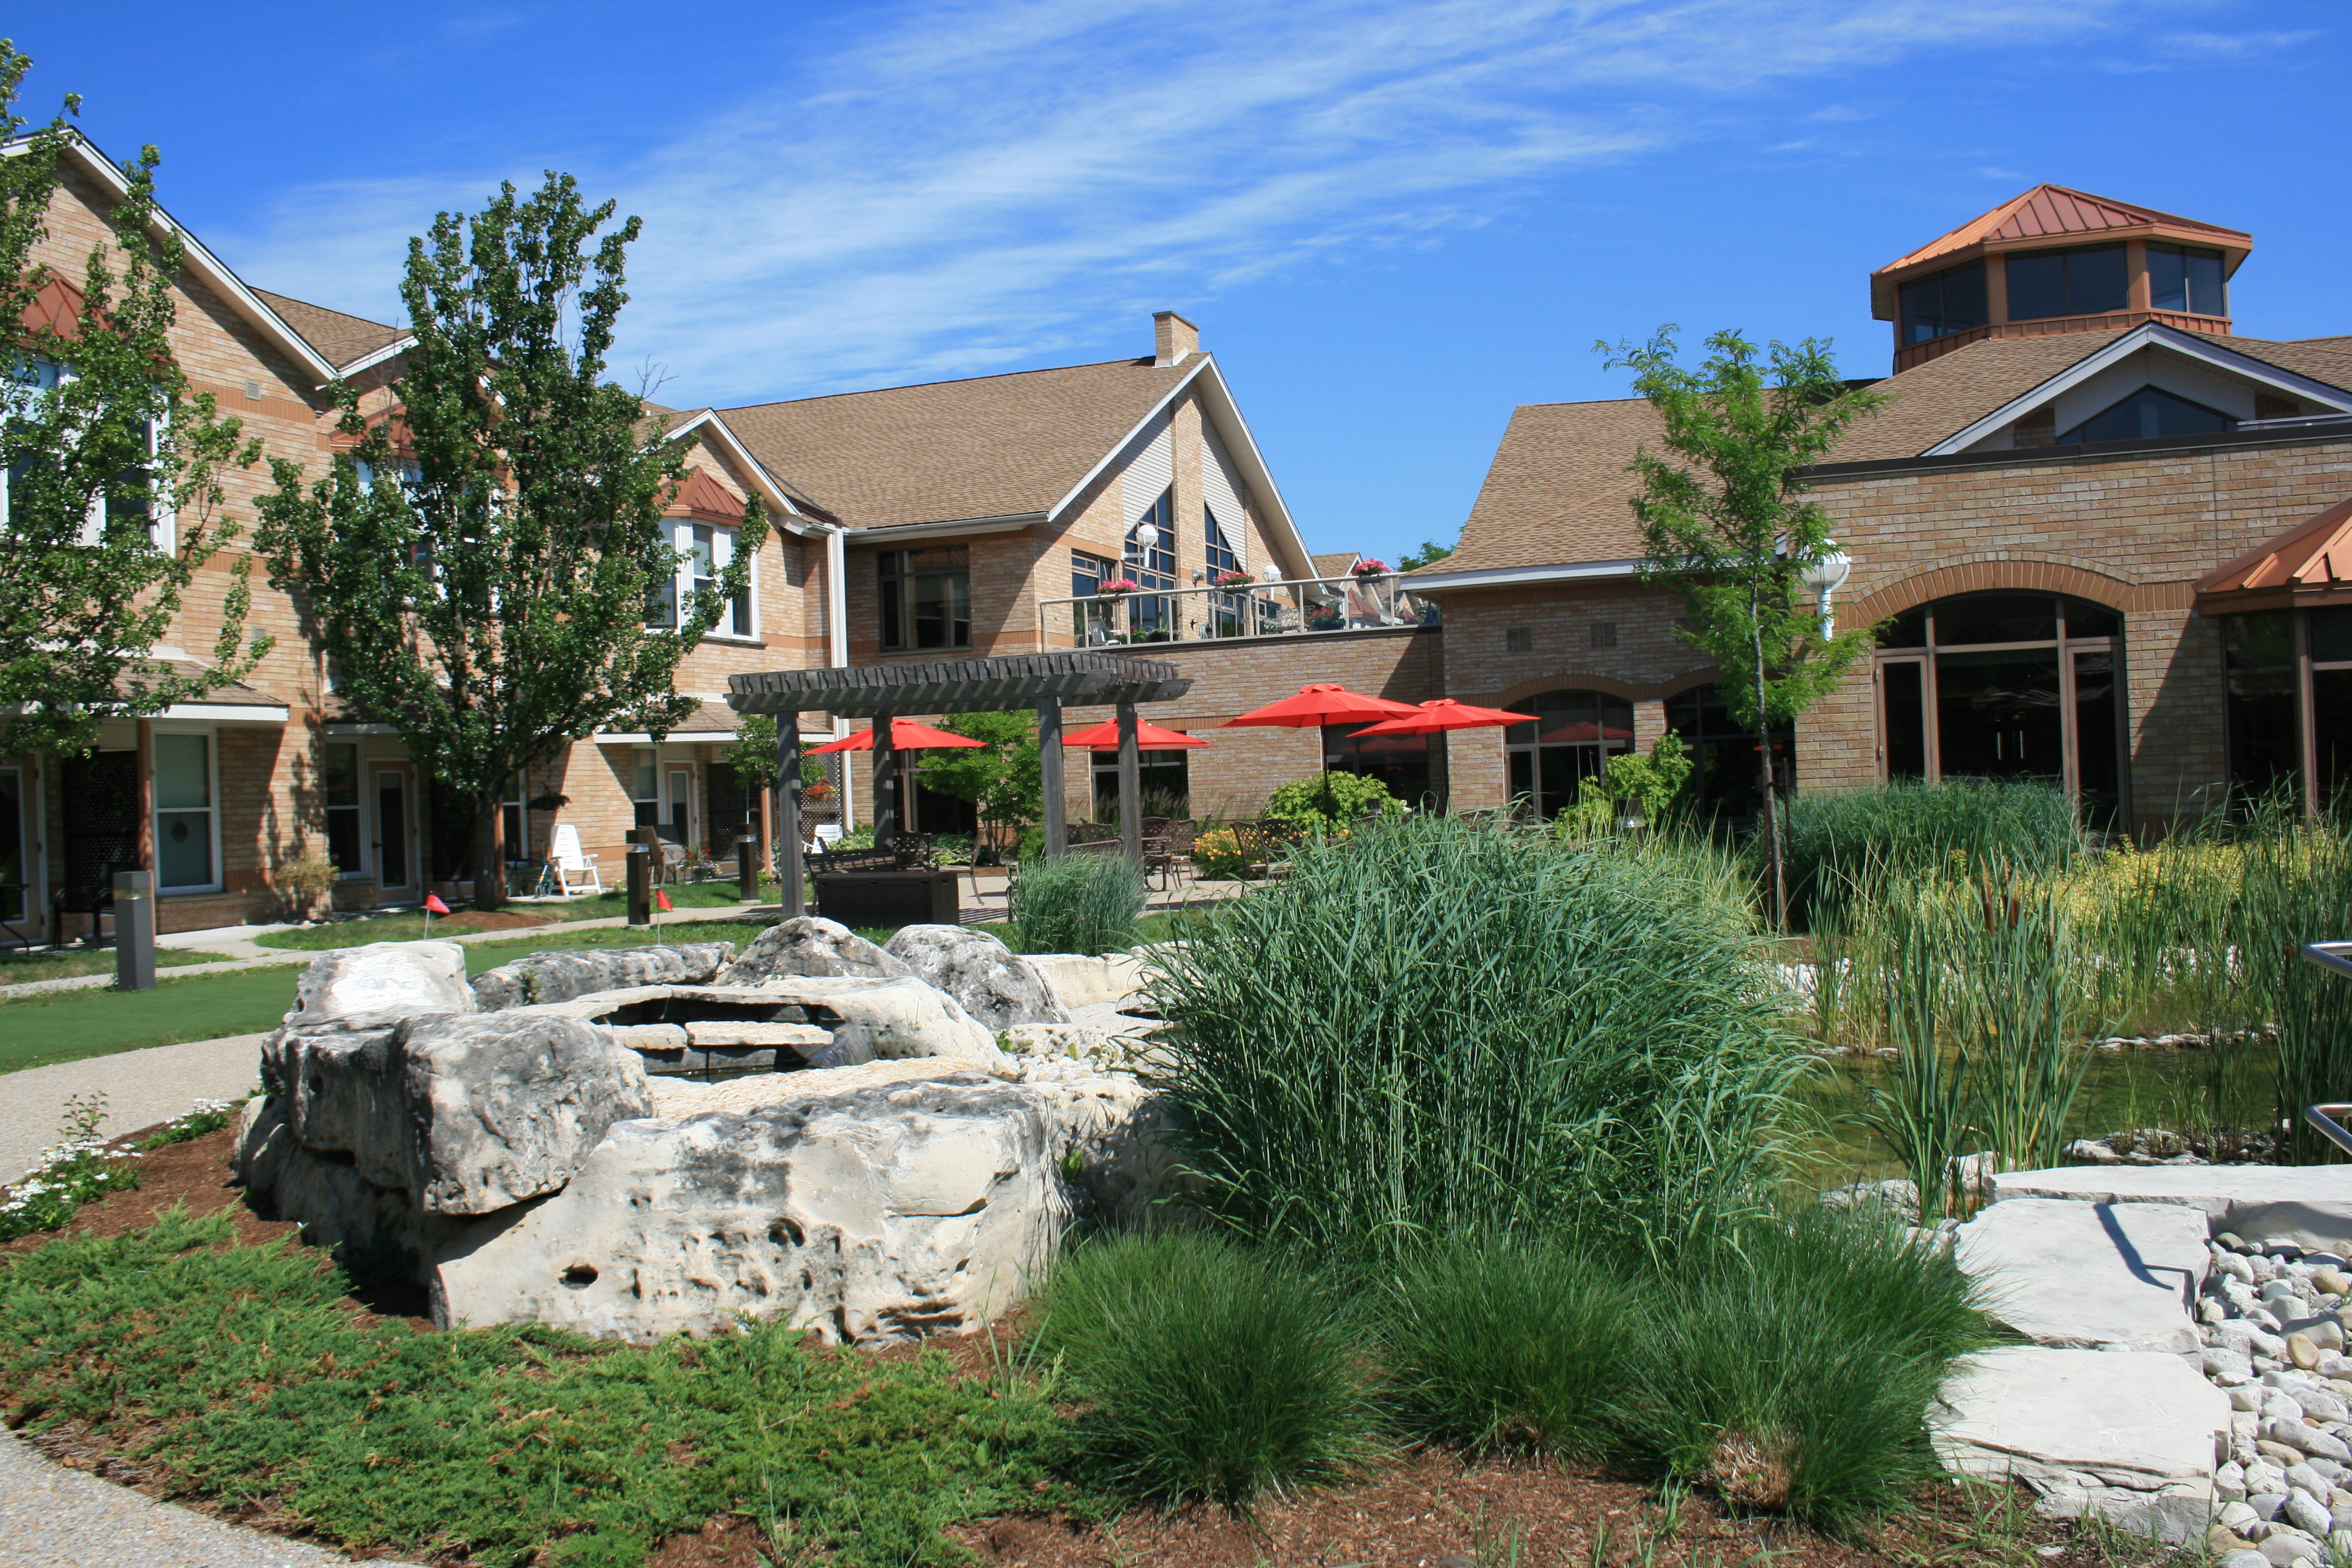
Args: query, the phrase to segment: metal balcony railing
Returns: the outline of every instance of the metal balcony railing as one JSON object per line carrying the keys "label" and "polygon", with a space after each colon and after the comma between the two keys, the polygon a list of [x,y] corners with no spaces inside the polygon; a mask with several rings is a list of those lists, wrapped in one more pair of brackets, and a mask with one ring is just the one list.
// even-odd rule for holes
{"label": "metal balcony railing", "polygon": [[[2352,1118],[2352,1103],[2327,1103],[2306,1106],[2302,1112],[2306,1122],[2341,1150],[2352,1154],[2352,1132],[2342,1124],[2346,1118]],[[2305,944],[2301,952],[2307,961],[2347,975],[2352,975],[2352,942],[2332,942]]]}
{"label": "metal balcony railing", "polygon": [[1376,576],[1253,582],[1238,585],[1141,589],[1131,592],[1045,599],[1039,602],[1039,641],[1044,647],[1092,647],[1163,643],[1242,640],[1438,624],[1437,605],[1409,593],[1393,574]]}

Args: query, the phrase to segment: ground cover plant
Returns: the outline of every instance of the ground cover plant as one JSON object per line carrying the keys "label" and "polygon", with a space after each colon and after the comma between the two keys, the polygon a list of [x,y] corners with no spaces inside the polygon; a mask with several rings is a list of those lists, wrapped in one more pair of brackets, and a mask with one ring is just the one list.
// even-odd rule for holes
{"label": "ground cover plant", "polygon": [[161,1148],[196,1140],[229,1126],[241,1101],[202,1100],[192,1110],[130,1144],[99,1136],[98,1130],[108,1115],[107,1097],[97,1093],[68,1099],[58,1144],[44,1152],[33,1171],[0,1194],[0,1243],[64,1226],[80,1208],[110,1194],[140,1185],[139,1157]]}

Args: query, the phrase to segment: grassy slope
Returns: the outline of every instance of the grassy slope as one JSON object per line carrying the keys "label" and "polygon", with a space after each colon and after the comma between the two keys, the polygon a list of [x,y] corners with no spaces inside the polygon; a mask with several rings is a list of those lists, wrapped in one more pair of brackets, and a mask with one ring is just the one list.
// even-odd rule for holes
{"label": "grassy slope", "polygon": [[[289,1005],[296,970],[291,964],[162,982],[154,992],[125,994],[107,989],[74,991],[0,1002],[0,1072],[151,1047],[265,1030],[275,1026]],[[567,948],[636,946],[648,942],[646,932],[607,928],[466,945],[468,971],[475,974],[529,952]],[[709,921],[664,931],[666,940],[748,942],[763,928],[743,922]]]}

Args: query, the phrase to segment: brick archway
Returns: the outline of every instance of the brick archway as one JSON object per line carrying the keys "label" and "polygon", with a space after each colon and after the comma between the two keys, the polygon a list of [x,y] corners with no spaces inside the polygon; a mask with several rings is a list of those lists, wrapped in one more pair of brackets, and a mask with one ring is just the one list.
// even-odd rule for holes
{"label": "brick archway", "polygon": [[2144,586],[2080,565],[2053,560],[1988,559],[1943,565],[1886,584],[1862,598],[1837,605],[1838,619],[1846,626],[1872,625],[1935,600],[1986,591],[2055,592],[2123,611],[2163,607],[2167,584]]}
{"label": "brick archway", "polygon": [[1657,681],[1635,683],[1595,673],[1567,671],[1521,680],[1489,698],[1489,705],[1508,709],[1515,703],[1554,690],[1591,690],[1637,702],[1660,701],[1717,679],[1718,671],[1711,665]]}

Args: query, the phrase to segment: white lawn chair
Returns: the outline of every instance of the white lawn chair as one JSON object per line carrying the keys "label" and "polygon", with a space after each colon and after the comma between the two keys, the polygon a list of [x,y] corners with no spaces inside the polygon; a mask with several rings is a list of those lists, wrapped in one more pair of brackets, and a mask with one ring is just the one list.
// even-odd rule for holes
{"label": "white lawn chair", "polygon": [[554,829],[551,855],[565,897],[583,891],[600,895],[604,891],[596,858],[584,854],[576,826],[560,822]]}

